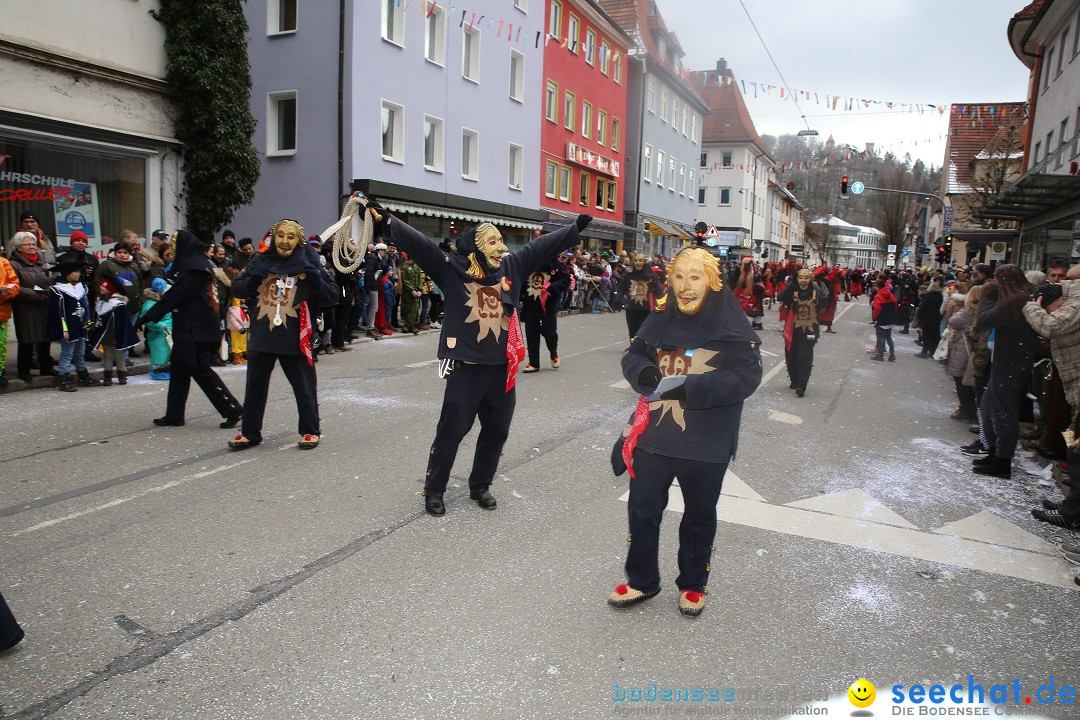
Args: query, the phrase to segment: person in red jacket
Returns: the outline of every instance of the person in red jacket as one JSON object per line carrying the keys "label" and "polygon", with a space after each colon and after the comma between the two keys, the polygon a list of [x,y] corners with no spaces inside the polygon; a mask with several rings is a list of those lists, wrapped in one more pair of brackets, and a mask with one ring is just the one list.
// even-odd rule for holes
{"label": "person in red jacket", "polygon": [[877,288],[872,305],[872,316],[874,321],[876,333],[876,345],[870,359],[881,361],[883,358],[886,343],[889,349],[888,361],[895,362],[895,351],[892,336],[892,328],[896,320],[898,304],[895,297],[886,286],[886,280],[880,279],[875,282]]}
{"label": "person in red jacket", "polygon": [[830,293],[827,305],[818,314],[820,322],[826,324],[825,333],[835,333],[832,327],[835,316],[837,302],[839,293],[842,292],[843,277],[840,265],[836,263],[830,271],[824,266],[819,267],[814,273],[816,277],[823,280]]}

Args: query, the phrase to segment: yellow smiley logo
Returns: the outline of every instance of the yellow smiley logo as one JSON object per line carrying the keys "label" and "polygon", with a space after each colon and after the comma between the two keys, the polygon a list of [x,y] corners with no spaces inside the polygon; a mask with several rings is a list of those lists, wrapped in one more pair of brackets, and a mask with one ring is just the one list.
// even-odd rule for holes
{"label": "yellow smiley logo", "polygon": [[876,697],[876,690],[875,686],[864,678],[860,678],[849,687],[848,693],[848,697],[853,706],[860,708],[866,708],[873,704]]}

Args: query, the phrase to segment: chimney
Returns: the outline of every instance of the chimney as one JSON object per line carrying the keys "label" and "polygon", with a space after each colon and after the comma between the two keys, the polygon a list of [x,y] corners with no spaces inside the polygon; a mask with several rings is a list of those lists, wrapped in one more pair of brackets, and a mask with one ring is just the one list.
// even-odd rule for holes
{"label": "chimney", "polygon": [[725,59],[722,58],[717,61],[716,67],[718,76],[721,80],[721,84],[726,76],[728,67]]}

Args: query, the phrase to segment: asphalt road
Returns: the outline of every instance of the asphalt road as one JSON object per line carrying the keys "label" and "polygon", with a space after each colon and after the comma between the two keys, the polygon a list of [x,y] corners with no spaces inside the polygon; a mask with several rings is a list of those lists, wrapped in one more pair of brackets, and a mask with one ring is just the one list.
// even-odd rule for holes
{"label": "asphalt road", "polygon": [[[443,519],[421,512],[421,481],[441,402],[434,333],[361,343],[318,363],[323,442],[314,452],[297,450],[295,405],[280,371],[274,378],[263,446],[231,454],[208,401],[193,392],[185,428],[156,428],[149,421],[163,412],[165,386],[140,375],[126,387],[14,393],[0,399],[0,588],[27,631],[26,641],[0,658],[0,718],[579,718],[682,715],[782,717],[812,701],[832,700],[825,713],[848,716],[847,687],[862,676],[877,685],[876,716],[891,716],[892,685],[1021,684],[1020,702],[987,708],[988,713],[1076,717],[1072,705],[1023,702],[1053,676],[1056,693],[1080,680],[1075,627],[1080,597],[1055,544],[1080,538],[1034,521],[1028,509],[1056,491],[1029,459],[1011,481],[981,479],[956,448],[973,437],[948,416],[955,406],[951,382],[934,362],[920,359],[910,336],[897,336],[897,363],[872,363],[865,351],[873,339],[866,302],[841,305],[836,334],[822,336],[806,398],[789,391],[775,312],[768,312],[763,338],[766,379],[745,407],[739,453],[725,482],[707,608],[697,620],[676,612],[675,561],[681,497],[674,491],[661,538],[662,594],[637,608],[615,612],[603,600],[624,576],[627,478],[611,475],[608,452],[636,402],[618,368],[626,340],[624,316],[575,315],[560,320],[562,368],[519,377],[517,411],[494,487],[498,511],[482,511],[466,497],[475,428],[460,451]],[[659,688],[715,688],[720,701],[634,701],[634,692]],[[242,395],[243,369],[229,367],[221,376]]]}

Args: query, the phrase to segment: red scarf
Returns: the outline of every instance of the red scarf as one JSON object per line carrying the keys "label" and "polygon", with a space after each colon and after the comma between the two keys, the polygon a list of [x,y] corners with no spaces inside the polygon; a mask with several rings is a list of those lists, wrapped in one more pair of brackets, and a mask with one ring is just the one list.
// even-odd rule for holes
{"label": "red scarf", "polygon": [[622,450],[622,457],[631,478],[636,477],[633,467],[633,453],[639,438],[647,424],[650,410],[646,395],[641,395],[634,414],[630,432],[624,442]]}
{"label": "red scarf", "polygon": [[305,301],[300,304],[300,311],[299,315],[300,321],[300,329],[299,338],[300,348],[310,367],[315,363],[311,352],[310,337],[312,334],[312,327],[308,303],[309,302]]}
{"label": "red scarf", "polygon": [[519,365],[525,358],[526,353],[522,338],[517,310],[515,309],[509,320],[508,340],[506,353],[508,360],[508,373],[505,393],[514,388]]}

